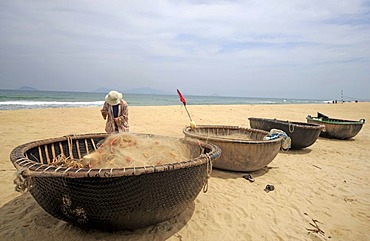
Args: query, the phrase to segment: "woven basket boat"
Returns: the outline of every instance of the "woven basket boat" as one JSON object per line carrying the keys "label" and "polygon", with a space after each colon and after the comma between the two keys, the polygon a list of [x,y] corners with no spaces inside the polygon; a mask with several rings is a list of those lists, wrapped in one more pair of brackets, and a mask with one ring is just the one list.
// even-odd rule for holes
{"label": "woven basket boat", "polygon": [[308,123],[316,124],[320,124],[325,126],[325,130],[319,134],[321,137],[328,138],[341,139],[343,140],[352,138],[358,134],[362,128],[363,124],[365,123],[365,119],[361,119],[358,121],[339,119],[330,118],[327,116],[320,113],[319,112],[317,117],[313,117],[309,115],[306,118]]}
{"label": "woven basket boat", "polygon": [[324,125],[312,124],[301,122],[297,122],[285,121],[276,119],[256,118],[252,117],[247,119],[249,119],[251,128],[259,129],[269,131],[272,129],[278,129],[284,131],[291,139],[291,149],[300,149],[308,147],[314,144],[318,138],[321,132],[325,127]]}
{"label": "woven basket boat", "polygon": [[[269,133],[265,131],[233,126],[207,125],[199,125],[195,128],[187,127],[182,130],[185,136],[199,140],[207,143],[211,143],[220,147],[222,151],[221,157],[213,162],[213,167],[226,170],[235,171],[242,171],[246,172],[251,171],[255,171],[265,167],[276,157],[281,147],[282,141],[282,137],[272,140],[262,140]],[[245,138],[235,138],[234,135],[238,135]]]}
{"label": "woven basket boat", "polygon": [[[11,152],[10,159],[27,184],[28,190],[42,208],[54,217],[82,227],[110,230],[121,229],[133,229],[147,226],[167,220],[181,213],[197,196],[206,185],[211,166],[211,162],[217,159],[221,154],[221,149],[214,145],[185,139],[179,139],[189,147],[191,158],[187,161],[155,166],[114,169],[63,168],[48,165],[50,161],[61,153],[76,158],[80,158],[85,154],[90,153],[96,149],[96,144],[108,135],[99,133],[68,136],[31,142],[17,147]],[[138,134],[150,138],[155,137],[154,135]]]}

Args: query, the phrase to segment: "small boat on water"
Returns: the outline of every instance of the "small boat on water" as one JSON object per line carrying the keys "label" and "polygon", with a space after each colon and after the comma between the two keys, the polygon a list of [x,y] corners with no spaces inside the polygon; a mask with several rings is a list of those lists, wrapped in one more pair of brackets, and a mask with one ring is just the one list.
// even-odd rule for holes
{"label": "small boat on water", "polygon": [[269,131],[272,129],[278,129],[284,131],[291,139],[291,149],[296,149],[296,150],[308,147],[315,143],[321,132],[325,127],[324,125],[306,123],[302,122],[294,122],[275,119],[259,118],[252,117],[247,119],[249,119],[251,128]]}
{"label": "small boat on water", "polygon": [[211,143],[221,148],[222,152],[221,157],[213,161],[213,167],[226,170],[244,172],[255,171],[263,168],[273,161],[279,152],[282,145],[283,137],[278,137],[274,139],[267,140],[266,137],[269,133],[265,131],[234,126],[210,125],[197,125],[195,129],[188,126],[182,130],[186,137],[199,140],[207,143]]}
{"label": "small boat on water", "polygon": [[365,119],[361,119],[358,121],[331,118],[323,114],[318,112],[317,117],[313,117],[309,114],[306,118],[308,123],[325,125],[325,130],[319,134],[321,137],[328,138],[340,139],[344,140],[345,139],[349,139],[355,136],[359,133],[362,128],[363,124],[365,123]]}

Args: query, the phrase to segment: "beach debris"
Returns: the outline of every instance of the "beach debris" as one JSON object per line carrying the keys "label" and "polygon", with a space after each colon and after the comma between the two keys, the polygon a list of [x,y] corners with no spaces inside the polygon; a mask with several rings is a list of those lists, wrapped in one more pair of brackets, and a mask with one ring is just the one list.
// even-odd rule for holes
{"label": "beach debris", "polygon": [[309,224],[314,228],[307,228],[305,229],[309,231],[308,233],[312,232],[320,234],[324,236],[325,236],[325,232],[318,226],[318,223],[322,224],[322,223],[315,219],[311,219],[313,223],[310,222]]}
{"label": "beach debris", "polygon": [[313,166],[319,169],[323,169],[322,168],[313,164]]}
{"label": "beach debris", "polygon": [[242,177],[251,182],[254,182],[255,181],[253,177],[249,174],[246,174],[242,176]]}
{"label": "beach debris", "polygon": [[346,202],[350,202],[357,201],[357,199],[347,198],[349,197],[344,197],[344,201]]}
{"label": "beach debris", "polygon": [[271,192],[269,191],[274,191],[275,189],[273,185],[269,184],[267,185],[266,186],[264,190],[266,193]]}

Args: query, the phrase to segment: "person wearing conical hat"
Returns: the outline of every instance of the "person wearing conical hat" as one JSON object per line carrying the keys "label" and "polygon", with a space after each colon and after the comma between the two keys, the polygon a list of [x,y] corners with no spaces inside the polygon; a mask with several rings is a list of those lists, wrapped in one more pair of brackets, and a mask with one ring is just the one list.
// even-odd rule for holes
{"label": "person wearing conical hat", "polygon": [[127,102],[123,98],[122,93],[112,90],[107,94],[105,98],[105,102],[102,109],[101,108],[101,113],[103,117],[106,121],[106,125],[105,130],[108,133],[129,132],[128,117],[128,106]]}

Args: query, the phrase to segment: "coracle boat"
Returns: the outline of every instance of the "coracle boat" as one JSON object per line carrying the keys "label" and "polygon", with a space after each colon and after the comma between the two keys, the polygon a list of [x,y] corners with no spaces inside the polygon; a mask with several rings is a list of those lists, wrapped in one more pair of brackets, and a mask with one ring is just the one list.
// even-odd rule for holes
{"label": "coracle boat", "polygon": [[283,136],[272,140],[263,140],[269,133],[265,131],[233,126],[209,125],[198,125],[196,128],[186,127],[182,130],[186,137],[196,139],[207,143],[211,143],[221,148],[222,152],[221,157],[213,162],[213,167],[226,170],[246,172],[259,170],[268,165],[277,155],[281,147]]}
{"label": "coracle boat", "polygon": [[365,123],[365,119],[361,119],[358,121],[339,119],[330,118],[327,116],[318,112],[317,117],[313,117],[309,114],[306,118],[308,123],[318,124],[325,125],[325,129],[320,135],[321,137],[339,139],[349,139],[355,136],[359,133],[362,128],[363,124]]}
{"label": "coracle boat", "polygon": [[[11,152],[10,159],[20,174],[17,178],[22,178],[24,189],[28,190],[41,207],[54,217],[84,228],[96,228],[105,230],[132,229],[148,226],[170,219],[184,211],[206,185],[210,173],[211,163],[221,155],[221,150],[217,146],[192,140],[180,139],[188,148],[191,158],[186,161],[147,167],[98,169],[59,167],[48,165],[56,156],[63,154],[78,158],[95,150],[98,142],[107,137],[105,133],[68,136],[31,142],[17,147]],[[155,135],[139,134],[151,139]]]}
{"label": "coracle boat", "polygon": [[302,122],[297,122],[285,121],[276,119],[258,118],[253,117],[249,118],[250,123],[250,127],[253,128],[268,131],[272,129],[278,129],[284,131],[291,139],[291,149],[296,149],[296,150],[308,147],[315,143],[319,136],[321,132],[325,127],[324,125],[304,123]]}

